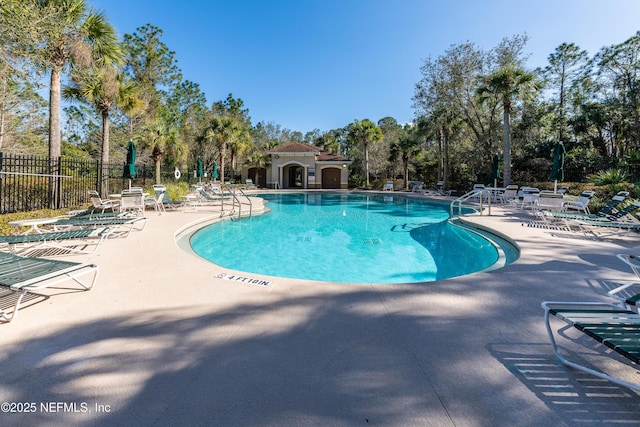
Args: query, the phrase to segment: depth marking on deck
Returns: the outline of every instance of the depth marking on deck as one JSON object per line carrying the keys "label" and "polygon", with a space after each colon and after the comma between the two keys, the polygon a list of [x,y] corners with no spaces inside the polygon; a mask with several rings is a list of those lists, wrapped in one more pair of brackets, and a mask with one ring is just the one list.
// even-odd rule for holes
{"label": "depth marking on deck", "polygon": [[216,278],[233,281],[238,282],[254,284],[262,286],[269,286],[272,282],[267,280],[262,279],[252,278],[241,276],[224,273],[219,273],[213,277]]}

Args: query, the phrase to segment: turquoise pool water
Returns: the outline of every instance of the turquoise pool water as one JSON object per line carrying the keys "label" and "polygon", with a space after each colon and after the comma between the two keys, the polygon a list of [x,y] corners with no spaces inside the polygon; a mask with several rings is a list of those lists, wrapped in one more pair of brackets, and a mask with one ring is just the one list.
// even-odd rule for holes
{"label": "turquoise pool water", "polygon": [[203,228],[191,236],[190,245],[197,254],[218,265],[231,269],[261,275],[347,283],[395,283],[426,282],[464,275],[488,268],[497,263],[500,252],[495,245],[483,236],[449,223],[449,204],[398,196],[310,192],[306,193],[283,193],[263,195],[271,212],[238,221],[222,221]]}

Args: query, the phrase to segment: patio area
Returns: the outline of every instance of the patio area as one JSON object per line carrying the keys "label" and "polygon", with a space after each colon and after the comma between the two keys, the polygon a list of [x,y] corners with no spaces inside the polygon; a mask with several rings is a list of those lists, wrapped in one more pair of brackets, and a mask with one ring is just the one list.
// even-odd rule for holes
{"label": "patio area", "polygon": [[[28,300],[13,323],[0,324],[2,350],[0,369],[2,401],[16,403],[14,412],[0,412],[0,424],[18,426],[51,425],[133,426],[206,425],[235,426],[363,425],[430,426],[570,426],[631,424],[640,421],[640,398],[633,391],[562,366],[553,354],[546,335],[540,303],[545,300],[611,301],[605,293],[619,284],[635,280],[631,270],[614,255],[639,249],[640,235],[634,232],[604,240],[586,239],[582,234],[525,226],[533,218],[529,213],[492,206],[492,215],[468,215],[465,219],[494,229],[514,239],[521,248],[521,259],[502,269],[424,284],[382,285],[349,285],[237,274],[252,280],[230,281],[222,273],[235,274],[180,249],[175,236],[196,224],[203,224],[218,216],[213,207],[160,214],[149,212],[145,230],[131,232],[127,238],[109,239],[94,253],[63,258],[101,266],[96,286],[86,293],[60,287],[42,292],[50,297]],[[604,346],[568,330],[571,340],[561,342],[572,357],[631,381],[640,382],[638,371],[605,355]]]}

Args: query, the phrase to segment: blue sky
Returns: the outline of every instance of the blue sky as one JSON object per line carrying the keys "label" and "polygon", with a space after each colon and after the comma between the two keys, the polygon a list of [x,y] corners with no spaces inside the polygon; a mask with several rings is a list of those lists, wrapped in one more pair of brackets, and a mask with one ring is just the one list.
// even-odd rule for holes
{"label": "blue sky", "polygon": [[225,99],[229,93],[244,101],[254,124],[260,121],[277,123],[286,128],[304,133],[317,128],[323,131],[343,127],[354,121],[367,118],[375,122],[388,115],[403,123],[413,120],[412,98],[424,59],[436,58],[452,45],[470,41],[485,49],[493,49],[503,38],[526,33],[530,38],[525,50],[530,54],[529,67],[546,66],[547,57],[563,42],[574,43],[593,55],[602,47],[623,42],[640,30],[640,1],[636,0],[436,0],[128,0],[88,0],[94,9],[104,12],[121,36],[149,23],[163,30],[162,41],[174,52],[185,79],[198,83],[209,103]]}

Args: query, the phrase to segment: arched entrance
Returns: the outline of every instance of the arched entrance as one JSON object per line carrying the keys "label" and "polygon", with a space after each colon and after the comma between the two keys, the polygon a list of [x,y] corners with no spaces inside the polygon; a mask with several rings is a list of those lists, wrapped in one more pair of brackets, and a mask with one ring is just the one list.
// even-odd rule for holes
{"label": "arched entrance", "polygon": [[282,187],[286,189],[299,188],[306,188],[305,175],[305,168],[298,164],[292,164],[284,167],[283,170],[282,183]]}
{"label": "arched entrance", "polygon": [[266,169],[258,167],[253,167],[248,169],[248,178],[252,180],[255,185],[262,188],[266,188]]}
{"label": "arched entrance", "polygon": [[322,171],[322,189],[340,189],[341,185],[340,186],[341,170],[338,168],[323,168]]}

